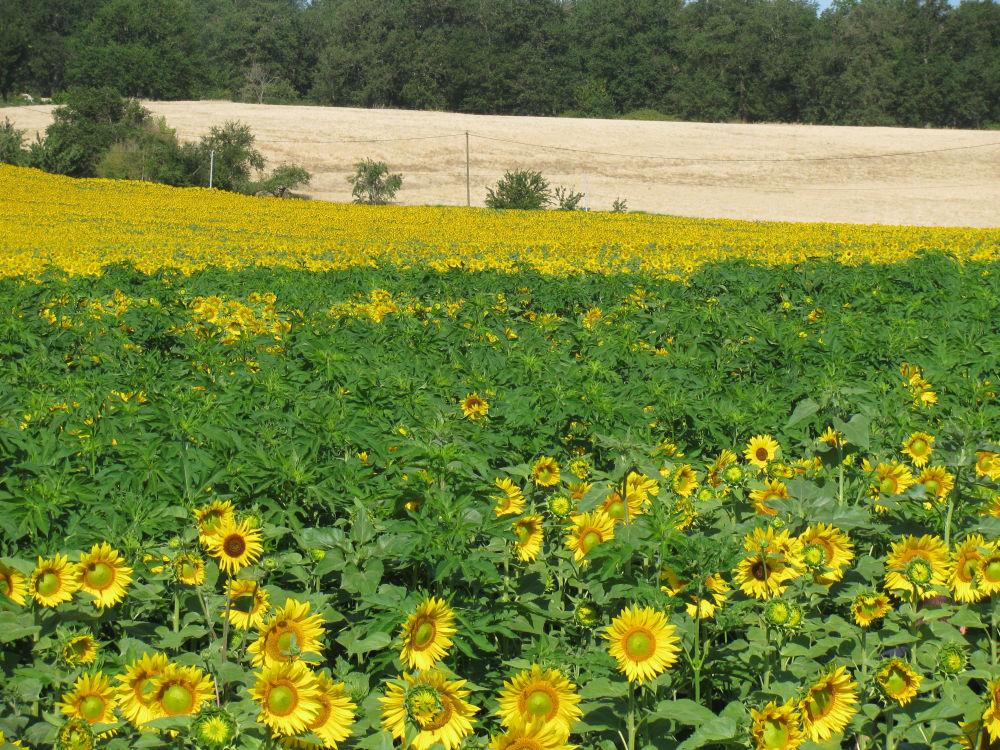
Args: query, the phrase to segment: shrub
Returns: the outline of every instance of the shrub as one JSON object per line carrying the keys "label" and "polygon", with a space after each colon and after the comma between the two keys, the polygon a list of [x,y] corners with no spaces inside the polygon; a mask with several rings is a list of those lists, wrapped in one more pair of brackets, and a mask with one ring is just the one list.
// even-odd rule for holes
{"label": "shrub", "polygon": [[585,195],[581,192],[575,192],[563,186],[559,186],[554,191],[554,199],[558,209],[570,211],[580,209],[580,203]]}
{"label": "shrub", "polygon": [[616,198],[612,205],[612,212],[617,213],[624,213],[628,210],[626,200],[620,197],[616,197]]}
{"label": "shrub", "polygon": [[308,185],[311,179],[310,173],[299,165],[288,164],[278,166],[269,176],[253,184],[252,192],[257,195],[268,195],[276,197],[287,197],[293,189],[301,185]]}
{"label": "shrub", "polygon": [[24,131],[16,128],[6,117],[0,128],[0,163],[19,165],[26,163],[27,155],[23,147]]}
{"label": "shrub", "polygon": [[179,186],[191,185],[191,179],[175,131],[167,126],[164,117],[149,121],[129,139],[114,143],[101,157],[95,169],[97,176],[107,178],[145,180]]}
{"label": "shrub", "polygon": [[209,135],[202,137],[198,145],[185,149],[185,159],[195,176],[195,184],[208,186],[209,182],[210,163],[212,163],[212,187],[232,192],[249,192],[252,186],[251,174],[262,170],[265,165],[265,158],[255,147],[255,137],[248,125],[235,120],[225,122],[221,127],[216,126],[211,128]]}
{"label": "shrub", "polygon": [[392,201],[402,184],[403,179],[400,174],[390,174],[388,164],[369,158],[355,164],[355,174],[349,177],[348,181],[353,185],[352,192],[355,203],[373,205],[385,205]]}
{"label": "shrub", "polygon": [[548,181],[538,171],[528,170],[515,170],[506,172],[493,188],[488,188],[486,203],[489,208],[502,209],[541,210],[552,203],[553,197]]}

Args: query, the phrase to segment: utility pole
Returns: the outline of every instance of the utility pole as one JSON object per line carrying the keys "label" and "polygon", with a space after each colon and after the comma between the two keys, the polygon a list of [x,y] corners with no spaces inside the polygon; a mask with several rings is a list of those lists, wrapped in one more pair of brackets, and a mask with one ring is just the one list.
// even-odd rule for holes
{"label": "utility pole", "polygon": [[467,205],[467,206],[471,208],[471,195],[470,172],[470,160],[469,137],[469,132],[465,130],[466,160]]}
{"label": "utility pole", "polygon": [[210,152],[210,163],[209,180],[208,187],[213,188],[214,167],[214,148]]}

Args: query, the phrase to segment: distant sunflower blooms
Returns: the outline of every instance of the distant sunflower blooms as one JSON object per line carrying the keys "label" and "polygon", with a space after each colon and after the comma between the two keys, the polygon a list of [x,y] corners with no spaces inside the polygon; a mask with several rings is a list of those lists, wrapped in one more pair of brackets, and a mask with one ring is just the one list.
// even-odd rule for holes
{"label": "distant sunflower blooms", "polygon": [[268,593],[257,581],[240,579],[229,579],[228,586],[229,603],[228,608],[230,621],[237,629],[245,630],[262,625],[270,609],[270,602]]}
{"label": "distant sunflower blooms", "polygon": [[696,587],[687,582],[681,581],[672,569],[666,567],[661,570],[660,580],[662,592],[674,597],[680,597],[686,590],[687,594],[686,613],[693,619],[712,619],[717,609],[723,606],[730,590],[729,586],[720,574],[711,574],[703,578],[703,588],[700,597]]}
{"label": "distant sunflower blooms", "polygon": [[775,458],[780,448],[776,440],[769,435],[758,435],[751,438],[744,452],[744,456],[746,460],[757,467],[764,468]]}
{"label": "distant sunflower blooms", "polygon": [[887,595],[882,593],[869,591],[860,593],[853,599],[851,606],[852,616],[859,627],[866,628],[877,620],[885,617],[892,609],[891,603]]}
{"label": "distant sunflower blooms", "polygon": [[922,432],[914,432],[902,443],[902,452],[909,456],[911,462],[915,467],[920,468],[926,466],[933,451],[933,445],[935,438],[928,433]]}
{"label": "distant sunflower blooms", "polygon": [[688,464],[682,464],[673,472],[672,481],[672,486],[675,493],[681,497],[686,498],[691,496],[697,488],[698,482],[697,472]]}
{"label": "distant sunflower blooms", "polygon": [[199,542],[206,547],[215,536],[220,526],[234,523],[235,519],[233,503],[230,501],[215,500],[207,504],[199,507],[193,511],[198,528]]}
{"label": "distant sunflower blooms", "polygon": [[757,514],[762,515],[773,516],[777,515],[778,510],[766,504],[775,500],[786,500],[791,498],[786,484],[778,479],[768,479],[764,481],[764,487],[750,491],[750,498]]}
{"label": "distant sunflower blooms", "polygon": [[616,490],[607,495],[600,508],[614,523],[630,521],[645,513],[645,502],[642,496],[638,494],[628,493],[627,503],[623,500],[620,492]]}
{"label": "distant sunflower blooms", "polygon": [[734,571],[734,582],[748,596],[763,600],[769,599],[784,593],[790,581],[802,574],[801,550],[803,546],[798,539],[789,535],[788,531],[784,529],[777,531],[770,527],[765,529],[755,528],[744,537],[744,549],[751,554],[743,558]]}
{"label": "distant sunflower blooms", "polygon": [[320,744],[297,737],[284,737],[281,741],[285,747],[309,750],[319,747],[334,749],[349,737],[355,720],[357,706],[347,694],[343,683],[334,683],[325,673],[317,673],[318,698],[320,705],[320,712],[308,723],[307,730],[320,739]]}
{"label": "distant sunflower blooms", "polygon": [[580,501],[589,492],[593,485],[590,483],[582,480],[581,482],[569,483],[567,488],[571,499],[575,501]]}
{"label": "distant sunflower blooms", "polygon": [[830,447],[839,449],[844,447],[847,443],[845,435],[831,426],[827,426],[824,432],[819,436],[818,441]]}
{"label": "distant sunflower blooms", "polygon": [[218,559],[219,567],[230,575],[234,575],[259,559],[263,551],[261,531],[255,521],[248,518],[237,523],[234,521],[221,523],[207,545],[209,553]]}
{"label": "distant sunflower blooms", "polygon": [[947,576],[947,550],[942,540],[938,537],[930,535],[918,537],[907,535],[893,545],[886,559],[885,586],[901,597],[928,599],[936,595],[934,587],[945,587]]}
{"label": "distant sunflower blooms", "polygon": [[427,750],[437,743],[441,743],[445,750],[456,750],[473,731],[472,718],[479,709],[466,701],[469,691],[463,688],[466,680],[449,680],[443,672],[432,670],[412,675],[405,672],[398,681],[387,682],[385,695],[379,699],[382,706],[382,726],[400,741],[408,741],[413,750]]}
{"label": "distant sunflower blooms", "polygon": [[802,547],[802,561],[813,575],[815,582],[828,586],[841,580],[845,570],[854,558],[853,546],[845,533],[832,525],[820,523],[809,527],[799,537]]}
{"label": "distant sunflower blooms", "polygon": [[77,678],[72,691],[63,694],[59,707],[62,713],[71,718],[79,718],[90,724],[114,723],[114,710],[116,703],[116,697],[108,676],[101,672],[91,674],[82,674]]}
{"label": "distant sunflower blooms", "polygon": [[891,658],[882,664],[878,669],[875,676],[875,680],[881,692],[885,697],[894,701],[900,706],[904,706],[916,696],[923,678],[911,665],[899,658]]}
{"label": "distant sunflower blooms", "polygon": [[274,663],[255,674],[255,682],[249,691],[260,710],[257,720],[269,726],[276,734],[287,736],[305,732],[321,711],[318,678],[300,660],[284,663]]}
{"label": "distant sunflower blooms", "polygon": [[430,597],[421,602],[413,613],[409,615],[403,625],[401,634],[402,646],[400,658],[410,669],[423,670],[430,669],[445,656],[452,643],[451,637],[456,633],[454,612],[444,599]]}
{"label": "distant sunflower blooms", "polygon": [[558,464],[554,458],[545,456],[541,456],[532,468],[532,476],[535,483],[540,486],[547,487],[556,485],[560,480],[560,469]]}
{"label": "distant sunflower blooms", "polygon": [[322,640],[324,632],[323,618],[317,614],[309,615],[310,604],[288,598],[260,628],[257,640],[249,646],[248,653],[252,654],[252,664],[256,667],[266,666],[300,660],[304,654],[319,654],[325,649]]}
{"label": "distant sunflower blooms", "polygon": [[5,597],[21,607],[25,604],[28,589],[26,576],[16,569],[0,561],[0,597]]}
{"label": "distant sunflower blooms", "polygon": [[554,668],[544,669],[538,664],[532,664],[531,668],[520,672],[504,684],[498,697],[499,707],[497,712],[504,726],[513,727],[538,723],[554,729],[564,740],[569,736],[573,724],[582,717],[582,712],[578,706],[580,699],[575,687],[560,670]]}
{"label": "distant sunflower blooms", "polygon": [[796,750],[805,740],[794,700],[780,705],[773,701],[760,710],[752,709],[750,734],[755,744],[755,750]]}
{"label": "distant sunflower blooms", "polygon": [[98,649],[97,643],[92,635],[85,633],[79,633],[67,637],[60,646],[60,654],[63,661],[70,666],[79,666],[93,663],[97,657]]}
{"label": "distant sunflower blooms", "polygon": [[79,583],[76,574],[76,566],[70,564],[67,555],[57,554],[53,557],[46,559],[39,557],[37,565],[30,578],[28,588],[36,602],[44,607],[54,607],[71,600],[73,595],[79,588]]}
{"label": "distant sunflower blooms", "polygon": [[602,510],[598,509],[591,512],[578,514],[571,516],[572,524],[566,535],[566,545],[574,554],[574,560],[579,563],[584,562],[587,555],[597,546],[610,540],[614,537],[614,521]]}
{"label": "distant sunflower blooms", "polygon": [[990,739],[995,742],[1000,740],[1000,678],[995,678],[988,683],[987,688],[987,694],[990,701],[982,716],[982,724],[988,733]]}
{"label": "distant sunflower blooms", "polygon": [[489,745],[489,750],[574,750],[575,746],[567,744],[568,737],[560,732],[554,725],[543,722],[534,722],[526,724],[515,724],[509,727],[507,731],[493,736]]}
{"label": "distant sunflower blooms", "polygon": [[642,683],[652,680],[676,663],[680,651],[675,626],[670,624],[665,614],[649,607],[632,606],[625,609],[614,619],[602,636],[609,642],[608,651],[618,662],[619,670],[625,674],[629,681]]}
{"label": "distant sunflower blooms", "polygon": [[1000,454],[993,451],[981,450],[976,452],[975,472],[978,477],[985,477],[994,480],[1000,480]]}
{"label": "distant sunflower blooms", "polygon": [[844,730],[857,712],[857,685],[845,667],[839,667],[828,671],[809,687],[799,704],[805,734],[814,742],[821,742]]}
{"label": "distant sunflower blooms", "polygon": [[494,512],[497,517],[501,517],[505,515],[516,515],[523,512],[525,504],[525,497],[520,487],[509,478],[496,478],[493,482],[500,492],[491,496],[495,503]]}
{"label": "distant sunflower blooms", "polygon": [[512,527],[515,537],[515,552],[519,560],[523,562],[530,562],[536,559],[541,550],[544,535],[542,515],[537,514],[529,514],[512,523]]}
{"label": "distant sunflower blooms", "polygon": [[591,470],[590,466],[586,458],[579,457],[572,460],[569,465],[569,470],[571,474],[581,481],[586,479],[589,475]]}
{"label": "distant sunflower blooms", "polygon": [[129,722],[138,727],[162,715],[159,709],[154,681],[170,665],[167,656],[161,653],[148,654],[144,653],[141,657],[126,666],[126,671],[116,677],[119,683],[117,690],[121,713]]}
{"label": "distant sunflower blooms", "polygon": [[951,554],[950,563],[950,573],[947,582],[955,600],[959,602],[970,603],[978,601],[986,597],[987,593],[980,584],[979,567],[984,557],[981,551],[987,546],[984,537],[978,533],[969,536],[963,541],[957,544]]}
{"label": "distant sunflower blooms", "polygon": [[488,402],[480,397],[477,393],[470,393],[461,401],[461,408],[464,416],[472,421],[476,421],[487,415],[489,408]]}
{"label": "distant sunflower blooms", "polygon": [[101,609],[115,605],[125,597],[127,588],[132,579],[132,568],[125,565],[122,557],[109,543],[104,542],[99,545],[94,545],[89,552],[82,556],[77,566],[77,577],[79,590],[94,597],[93,605]]}
{"label": "distant sunflower blooms", "polygon": [[191,586],[198,586],[205,582],[205,564],[203,559],[199,555],[187,552],[177,555],[171,562],[171,566],[176,580],[183,584]]}
{"label": "distant sunflower blooms", "polygon": [[207,701],[214,697],[214,686],[212,678],[196,666],[184,666],[170,663],[152,680],[155,699],[155,711],[162,717],[186,716],[196,714]]}
{"label": "distant sunflower blooms", "polygon": [[706,468],[706,483],[713,488],[721,487],[724,483],[724,473],[727,468],[738,460],[737,455],[732,451],[728,449],[723,449],[710,465]]}

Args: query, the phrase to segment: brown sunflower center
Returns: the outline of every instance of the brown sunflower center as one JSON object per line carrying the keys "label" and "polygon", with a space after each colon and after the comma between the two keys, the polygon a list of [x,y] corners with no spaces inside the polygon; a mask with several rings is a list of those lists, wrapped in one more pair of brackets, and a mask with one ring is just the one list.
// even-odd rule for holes
{"label": "brown sunflower center", "polygon": [[108,587],[113,583],[115,576],[114,568],[104,561],[88,563],[83,577],[85,583],[90,587],[96,589],[103,589]]}
{"label": "brown sunflower center", "polygon": [[655,650],[656,641],[652,633],[644,629],[635,629],[624,639],[624,650],[628,658],[635,662],[643,661],[651,657]]}
{"label": "brown sunflower center", "polygon": [[765,447],[761,446],[756,449],[754,454],[756,459],[763,462],[768,460],[769,456],[769,450]]}
{"label": "brown sunflower center", "polygon": [[88,695],[80,703],[79,708],[81,716],[90,723],[96,722],[103,716],[106,704],[103,698],[97,695]]}
{"label": "brown sunflower center", "polygon": [[436,629],[433,623],[427,619],[423,619],[418,622],[417,626],[414,630],[413,641],[414,646],[420,649],[426,648],[433,641],[436,634]]}
{"label": "brown sunflower center", "polygon": [[247,546],[245,539],[240,534],[231,534],[226,537],[223,543],[223,549],[227,556],[234,558],[239,558],[246,552]]}
{"label": "brown sunflower center", "polygon": [[169,716],[175,716],[184,715],[190,713],[194,705],[195,697],[193,690],[185,685],[175,683],[170,685],[164,692],[160,701],[164,711]]}
{"label": "brown sunflower center", "polygon": [[514,740],[505,746],[505,750],[543,750],[543,746],[537,739],[526,737],[522,737]]}
{"label": "brown sunflower center", "polygon": [[767,580],[768,576],[768,570],[763,560],[758,558],[751,566],[751,574],[754,579],[762,582]]}
{"label": "brown sunflower center", "polygon": [[285,683],[274,686],[269,690],[266,699],[266,705],[271,713],[278,716],[286,716],[292,713],[298,705],[298,696],[297,692],[293,686]]}
{"label": "brown sunflower center", "polygon": [[61,587],[61,578],[55,571],[47,570],[38,577],[36,585],[36,590],[43,596],[51,596],[58,592]]}
{"label": "brown sunflower center", "polygon": [[529,692],[525,701],[525,710],[534,717],[540,717],[551,718],[555,713],[558,706],[558,700],[551,689],[546,686],[537,686]]}

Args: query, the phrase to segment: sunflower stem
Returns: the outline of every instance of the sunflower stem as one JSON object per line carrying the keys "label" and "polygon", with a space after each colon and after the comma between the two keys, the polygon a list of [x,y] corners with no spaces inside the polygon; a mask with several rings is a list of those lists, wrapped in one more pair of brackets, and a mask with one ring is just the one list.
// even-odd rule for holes
{"label": "sunflower stem", "polygon": [[626,750],[635,750],[637,729],[636,720],[635,691],[633,684],[629,680],[629,705],[627,717],[627,723],[628,737]]}
{"label": "sunflower stem", "polygon": [[173,632],[175,633],[179,632],[180,618],[180,593],[175,584],[173,595],[173,620],[172,618]]}
{"label": "sunflower stem", "polygon": [[843,448],[838,446],[838,467],[839,471],[838,482],[838,506],[844,506],[844,466],[843,459],[844,461]]}
{"label": "sunflower stem", "polygon": [[227,662],[228,652],[228,644],[230,625],[230,612],[232,603],[231,588],[231,578],[227,576],[225,587],[226,597],[226,604],[223,625],[223,635],[220,655],[223,663]]}
{"label": "sunflower stem", "polygon": [[895,743],[893,735],[894,725],[894,712],[890,709],[886,715],[886,744],[885,746],[886,750],[894,750],[895,746]]}
{"label": "sunflower stem", "polygon": [[204,595],[204,592],[199,589],[198,592],[198,600],[201,605],[210,637],[213,642],[216,640],[216,635],[214,629],[214,624],[210,615],[207,601]]}
{"label": "sunflower stem", "polygon": [[[945,519],[944,540],[945,547],[950,549],[951,527],[954,508],[954,492],[949,494],[946,517]],[[956,483],[955,493],[958,491],[957,482]]]}
{"label": "sunflower stem", "polygon": [[991,624],[989,634],[991,653],[991,660],[993,665],[997,666],[997,641],[996,637],[997,633],[997,605],[994,603],[991,608]]}

